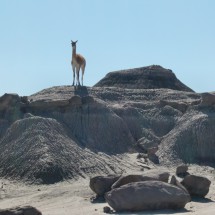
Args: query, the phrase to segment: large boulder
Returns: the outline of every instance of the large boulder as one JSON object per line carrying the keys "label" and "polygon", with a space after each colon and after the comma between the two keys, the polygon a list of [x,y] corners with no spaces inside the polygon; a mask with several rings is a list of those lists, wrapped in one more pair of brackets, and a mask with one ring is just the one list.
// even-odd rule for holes
{"label": "large boulder", "polygon": [[158,181],[145,181],[143,182],[138,182],[130,183],[110,191],[105,194],[105,198],[108,203],[114,210],[119,211],[138,211],[147,210],[168,209],[176,209],[183,208],[190,200],[190,195],[186,192],[180,188],[170,184],[164,182]]}
{"label": "large boulder", "polygon": [[0,215],[42,215],[42,213],[38,210],[35,208],[31,206],[25,206],[21,207],[18,207],[1,210],[0,208]]}
{"label": "large boulder", "polygon": [[193,175],[187,175],[181,182],[183,186],[187,189],[191,196],[194,196],[205,197],[209,191],[209,186],[210,188],[211,181],[205,177]]}
{"label": "large boulder", "polygon": [[136,182],[145,181],[154,180],[159,181],[168,182],[169,174],[169,173],[165,171],[155,170],[150,170],[140,175],[128,175],[122,176],[112,185],[112,189],[114,189],[129,183]]}
{"label": "large boulder", "polygon": [[119,176],[111,175],[109,176],[97,176],[90,179],[90,187],[97,195],[102,196],[107,192],[111,190],[111,186],[121,177]]}

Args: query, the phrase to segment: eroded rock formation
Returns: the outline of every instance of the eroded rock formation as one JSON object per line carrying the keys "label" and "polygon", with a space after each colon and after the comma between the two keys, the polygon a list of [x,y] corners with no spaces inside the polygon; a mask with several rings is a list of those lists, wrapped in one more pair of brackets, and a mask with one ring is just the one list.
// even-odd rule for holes
{"label": "eroded rock formation", "polygon": [[94,87],[82,87],[62,86],[49,88],[27,97],[21,97],[17,95],[5,94],[0,99],[0,176],[24,179],[32,181],[40,181],[44,183],[53,183],[64,179],[109,174],[121,174],[126,167],[136,168],[123,153],[132,152],[147,152],[150,148],[158,147],[156,154],[159,162],[164,165],[173,164],[177,165],[186,162],[192,163],[205,162],[215,162],[215,113],[213,95],[206,96],[194,92],[179,81],[172,71],[163,68],[159,66],[151,66],[138,69],[113,73],[108,75]]}

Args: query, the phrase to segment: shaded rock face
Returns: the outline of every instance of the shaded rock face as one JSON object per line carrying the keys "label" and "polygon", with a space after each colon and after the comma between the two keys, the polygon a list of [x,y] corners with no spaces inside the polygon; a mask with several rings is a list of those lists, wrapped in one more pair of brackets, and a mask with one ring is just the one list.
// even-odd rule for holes
{"label": "shaded rock face", "polygon": [[42,213],[38,210],[35,208],[31,206],[25,206],[23,207],[19,207],[13,208],[2,210],[0,208],[0,215],[42,215]]}
{"label": "shaded rock face", "polygon": [[157,65],[153,65],[151,66],[133,69],[118,71],[109,73],[101,80],[94,86],[97,87],[116,87],[132,89],[151,89],[166,88],[170,89],[177,90],[192,92],[190,88],[186,86],[177,79],[175,75],[171,70],[165,69],[162,67]]}
{"label": "shaded rock face", "polygon": [[130,183],[119,188],[114,189],[109,192],[105,194],[105,198],[108,203],[114,210],[119,211],[140,211],[147,210],[170,209],[176,209],[183,208],[190,200],[190,195],[183,190],[173,185],[164,182],[158,181],[146,181],[142,182],[138,182]]}
{"label": "shaded rock face", "polygon": [[183,180],[181,183],[188,191],[189,192],[191,196],[205,197],[209,191],[209,186],[210,188],[211,181],[205,177],[193,175],[187,175]]}

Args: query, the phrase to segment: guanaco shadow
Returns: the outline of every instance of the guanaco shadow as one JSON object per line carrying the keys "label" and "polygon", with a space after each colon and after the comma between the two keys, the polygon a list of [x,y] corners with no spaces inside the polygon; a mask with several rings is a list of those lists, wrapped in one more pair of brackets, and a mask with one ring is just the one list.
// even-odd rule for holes
{"label": "guanaco shadow", "polygon": [[77,85],[79,86],[74,86],[74,94],[79,96],[82,97],[90,95],[89,94],[87,87],[85,86]]}

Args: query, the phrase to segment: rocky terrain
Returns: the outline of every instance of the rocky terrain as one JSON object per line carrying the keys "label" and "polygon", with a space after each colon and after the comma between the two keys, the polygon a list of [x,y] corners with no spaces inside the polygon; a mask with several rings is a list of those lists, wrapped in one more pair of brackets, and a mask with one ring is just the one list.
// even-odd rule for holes
{"label": "rocky terrain", "polygon": [[168,166],[183,163],[191,163],[213,165],[215,161],[215,95],[211,93],[198,94],[180,82],[172,71],[158,66],[151,66],[110,73],[93,87],[83,87],[61,86],[45,89],[30,96],[22,97],[15,94],[5,94],[0,99],[0,176],[13,179],[19,179],[35,183],[52,183],[68,179],[84,178],[98,174],[106,174],[121,173],[128,168],[135,170],[136,166],[126,157],[125,153],[139,152],[146,153],[151,147],[158,147],[157,155],[158,159],[157,164]]}
{"label": "rocky terrain", "polygon": [[[177,79],[176,75],[171,70],[155,65],[145,67],[114,72],[108,74],[93,87],[69,86],[58,86],[46,89],[32,95],[22,97],[16,94],[5,94],[0,99],[0,213],[10,213],[7,207],[12,207],[11,211],[18,213],[22,210],[35,210],[27,205],[38,208],[44,215],[55,214],[101,214],[106,203],[95,205],[89,202],[93,194],[89,187],[89,178],[93,176],[115,174],[119,180],[135,180],[136,186],[144,190],[146,185],[151,183],[139,182],[139,180],[158,177],[148,175],[147,169],[154,169],[157,175],[162,168],[166,168],[171,175],[175,175],[176,167],[181,164],[188,164],[190,174],[206,176],[212,182],[208,193],[205,199],[195,200],[186,204],[185,210],[177,213],[212,214],[215,210],[213,206],[215,198],[214,170],[215,160],[215,93],[196,93]],[[163,191],[162,186],[170,190],[174,184],[178,186],[180,177],[176,178],[173,177],[169,185],[155,182],[153,187],[159,187],[160,191],[155,191],[160,195]],[[177,169],[179,176],[184,170],[184,165]],[[164,205],[157,204],[155,199],[154,206],[160,209]],[[174,189],[169,199],[176,198]],[[113,182],[106,184],[109,190]],[[160,214],[171,214],[171,210]],[[126,185],[128,189],[133,189],[131,185]],[[131,176],[123,178],[126,174]],[[167,208],[175,205],[169,204]],[[206,211],[204,203],[208,206]]]}

